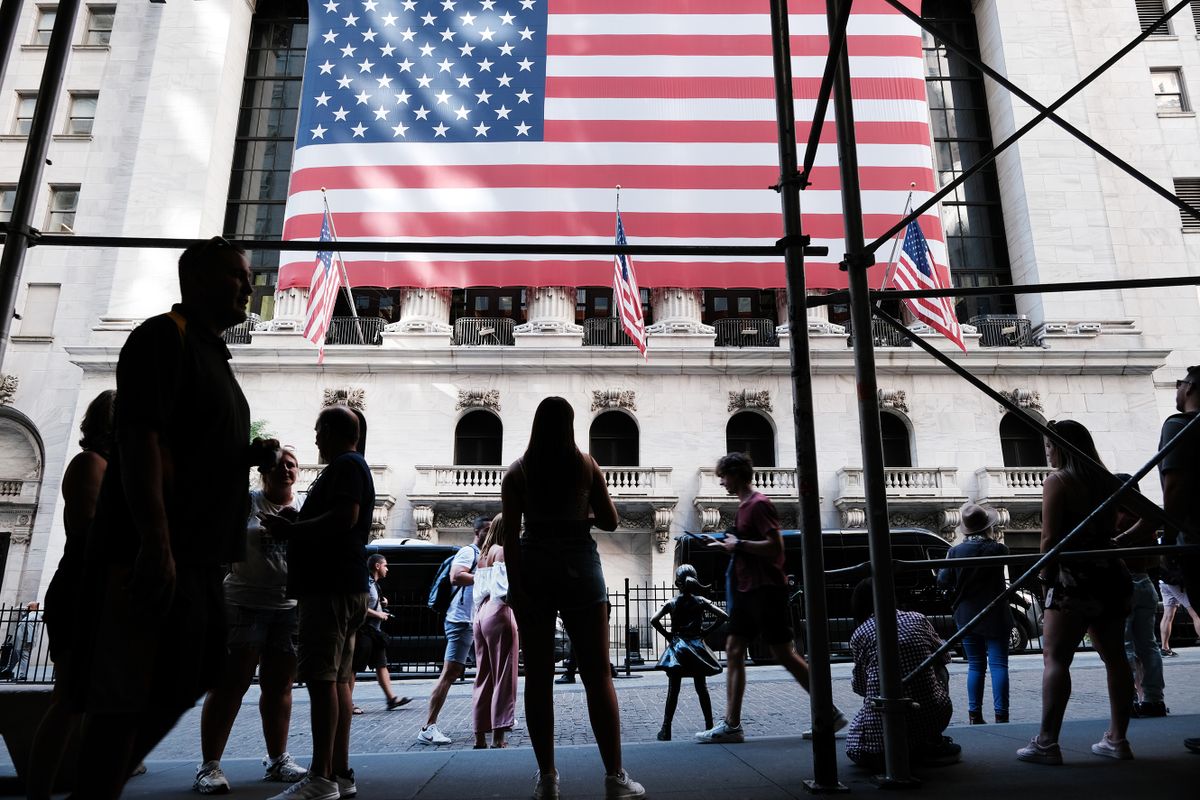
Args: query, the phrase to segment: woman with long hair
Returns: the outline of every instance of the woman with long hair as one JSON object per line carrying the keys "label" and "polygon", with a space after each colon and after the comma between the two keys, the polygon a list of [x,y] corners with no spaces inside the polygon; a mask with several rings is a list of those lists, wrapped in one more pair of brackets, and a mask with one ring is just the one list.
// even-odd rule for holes
{"label": "woman with long hair", "polygon": [[486,734],[491,733],[493,749],[507,747],[506,734],[513,727],[518,686],[518,633],[516,621],[508,602],[508,577],[502,542],[503,514],[496,514],[481,546],[481,553],[475,573],[474,593],[473,635],[477,671],[473,696],[476,749],[487,747]]}
{"label": "woman with long hair", "polygon": [[[1048,585],[1044,614],[1042,713],[1040,732],[1026,746],[1017,751],[1019,760],[1042,764],[1062,764],[1062,756],[1058,740],[1071,690],[1070,668],[1077,647],[1086,633],[1105,664],[1110,706],[1110,724],[1102,739],[1091,747],[1094,754],[1117,759],[1133,758],[1126,736],[1133,698],[1133,679],[1124,648],[1124,624],[1129,611],[1132,586],[1129,574],[1119,559],[1105,559],[1093,562],[1069,561],[1048,569],[1042,577]],[[1045,478],[1043,491],[1041,552],[1049,551],[1080,524],[1109,496],[1108,481],[1098,480],[1103,468],[1091,434],[1083,424],[1070,420],[1049,423],[1057,434],[1088,457],[1089,461],[1047,439],[1046,454],[1053,471]],[[1065,550],[1091,550],[1111,547],[1115,521],[1115,509],[1099,515],[1068,541]]]}
{"label": "woman with long hair", "polygon": [[573,409],[564,398],[548,397],[536,409],[527,450],[508,470],[502,483],[503,547],[510,585],[508,597],[519,624],[526,672],[525,697],[526,724],[538,765],[534,795],[539,800],[558,800],[559,784],[554,755],[553,675],[556,614],[560,615],[572,643],[586,693],[590,721],[606,772],[605,791],[608,798],[642,798],[646,791],[622,769],[619,711],[609,666],[609,631],[606,610],[607,590],[596,545],[590,534],[592,525],[611,532],[618,527],[618,515],[598,464],[575,446]]}

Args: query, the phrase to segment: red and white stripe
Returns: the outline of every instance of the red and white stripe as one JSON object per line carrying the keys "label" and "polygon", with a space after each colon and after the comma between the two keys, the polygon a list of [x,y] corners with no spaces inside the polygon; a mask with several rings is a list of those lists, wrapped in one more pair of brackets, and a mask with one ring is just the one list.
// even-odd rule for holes
{"label": "red and white stripe", "polygon": [[[341,240],[611,244],[613,189],[621,185],[621,213],[640,244],[766,245],[784,235],[778,195],[768,188],[779,180],[768,0],[554,0],[548,25],[545,142],[392,143],[302,146],[295,152],[284,239],[317,239],[324,211],[320,189],[325,186]],[[915,204],[935,191],[920,31],[881,0],[855,0],[848,35],[866,235],[873,239],[894,225],[913,181]],[[555,285],[604,286],[613,269],[608,256],[349,254],[345,264],[352,285],[399,286]],[[808,261],[809,288],[843,288],[846,279],[836,266],[845,253],[836,149],[831,107],[810,188],[802,194],[804,231],[830,255]],[[637,263],[642,286],[779,288],[787,284],[780,258],[642,256]],[[790,4],[797,136],[802,149],[807,138],[828,42],[824,0],[795,0]],[[305,285],[312,275],[306,254],[284,253],[279,288]],[[921,222],[939,262],[946,263],[940,220],[931,212]],[[872,285],[880,284],[885,267],[872,269]]]}

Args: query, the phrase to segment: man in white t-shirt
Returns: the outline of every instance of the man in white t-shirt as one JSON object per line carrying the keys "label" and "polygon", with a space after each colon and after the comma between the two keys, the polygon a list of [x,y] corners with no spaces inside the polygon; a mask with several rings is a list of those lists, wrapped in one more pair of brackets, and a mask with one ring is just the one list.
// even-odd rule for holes
{"label": "man in white t-shirt", "polygon": [[462,547],[455,556],[450,573],[451,583],[455,588],[444,622],[447,645],[442,672],[430,695],[426,725],[418,732],[417,742],[429,745],[449,744],[452,740],[437,728],[436,721],[452,684],[462,677],[473,646],[473,595],[474,573],[480,553],[479,548],[490,527],[490,519],[480,515],[474,522],[475,538],[473,544]]}

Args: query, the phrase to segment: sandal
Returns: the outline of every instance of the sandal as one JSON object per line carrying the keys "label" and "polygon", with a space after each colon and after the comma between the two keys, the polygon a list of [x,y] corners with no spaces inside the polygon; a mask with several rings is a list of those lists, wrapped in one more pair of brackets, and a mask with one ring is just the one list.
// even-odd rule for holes
{"label": "sandal", "polygon": [[356,705],[352,709],[352,715],[364,715],[364,710]]}
{"label": "sandal", "polygon": [[408,704],[412,701],[412,698],[406,696],[400,697],[394,696],[387,700],[387,706],[388,710],[392,710]]}

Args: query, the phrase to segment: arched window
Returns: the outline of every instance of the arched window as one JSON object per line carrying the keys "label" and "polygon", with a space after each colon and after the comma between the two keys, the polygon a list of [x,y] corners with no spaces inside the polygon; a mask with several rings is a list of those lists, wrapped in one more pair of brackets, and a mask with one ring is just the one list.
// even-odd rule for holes
{"label": "arched window", "polygon": [[887,412],[881,412],[881,419],[884,467],[912,467],[912,454],[909,431],[904,421],[897,415]]}
{"label": "arched window", "polygon": [[501,465],[502,439],[502,423],[496,415],[488,411],[476,410],[467,413],[459,420],[455,434],[454,465]]}
{"label": "arched window", "polygon": [[726,436],[726,452],[739,452],[748,454],[756,467],[775,467],[775,444],[774,431],[769,421],[760,414],[749,411],[742,411],[732,416],[727,423]]}
{"label": "arched window", "polygon": [[590,453],[600,466],[630,467],[639,465],[639,435],[636,423],[629,415],[619,411],[608,411],[597,416],[591,426],[589,438]]}
{"label": "arched window", "polygon": [[1016,414],[1010,412],[1005,414],[1000,423],[999,429],[1004,467],[1047,467],[1043,437],[1039,431],[1029,425],[1026,421]]}
{"label": "arched window", "polygon": [[[43,443],[33,423],[24,415],[12,408],[0,408],[0,603],[15,603],[18,599],[19,572],[8,575],[9,581],[4,579],[10,567],[18,571],[29,552],[31,535],[37,510],[37,503],[45,460]],[[10,548],[12,552],[12,562],[8,561]]]}

